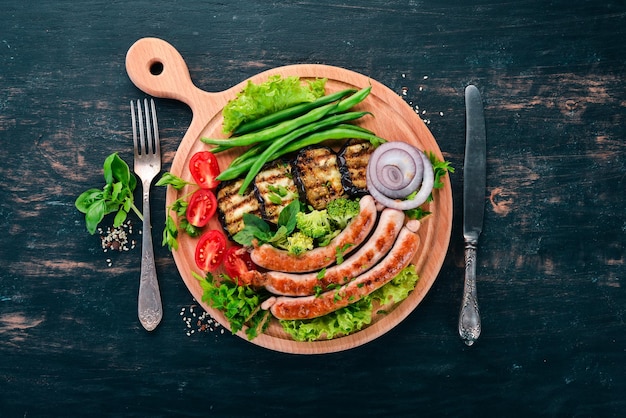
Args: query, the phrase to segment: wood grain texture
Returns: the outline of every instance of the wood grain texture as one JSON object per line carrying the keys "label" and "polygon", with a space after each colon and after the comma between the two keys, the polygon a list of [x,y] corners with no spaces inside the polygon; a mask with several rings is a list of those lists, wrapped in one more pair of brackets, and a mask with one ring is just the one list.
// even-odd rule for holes
{"label": "wood grain texture", "polygon": [[[624,127],[626,112],[626,5],[620,1],[566,1],[408,0],[260,2],[236,0],[229,1],[37,2],[6,0],[0,18],[0,227],[0,415],[9,417],[82,416],[256,416],[341,414],[383,416],[542,416],[620,417],[626,405],[624,248],[626,227],[624,214],[626,158]],[[350,69],[384,83],[424,119],[447,159],[458,169],[451,178],[453,201],[452,240],[438,280],[414,312],[387,334],[354,350],[317,356],[294,356],[257,347],[225,332],[194,332],[201,310],[190,296],[169,253],[157,245],[156,254],[166,316],[154,335],[142,330],[136,319],[140,248],[120,253],[102,253],[99,236],[89,236],[72,202],[81,191],[102,184],[101,164],[114,151],[132,163],[129,100],[144,97],[125,73],[125,54],[142,37],[168,38],[183,54],[194,83],[203,91],[221,92],[262,71],[289,65],[322,64]],[[462,288],[461,192],[463,180],[464,114],[463,89],[469,82],[478,86],[484,99],[489,148],[485,224],[478,255],[478,293],[484,330],[476,345],[467,349],[455,332]],[[169,168],[193,117],[189,107],[173,100],[157,100],[165,169]],[[154,242],[158,244],[164,215],[165,189],[153,189]],[[195,303],[197,312],[190,329],[184,320]]]}

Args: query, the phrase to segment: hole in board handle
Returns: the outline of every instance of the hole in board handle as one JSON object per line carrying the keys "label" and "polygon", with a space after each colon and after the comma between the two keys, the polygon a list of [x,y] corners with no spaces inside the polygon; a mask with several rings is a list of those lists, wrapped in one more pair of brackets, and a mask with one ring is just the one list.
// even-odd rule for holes
{"label": "hole in board handle", "polygon": [[152,63],[149,68],[149,70],[151,74],[156,76],[162,74],[164,67],[162,62],[157,61],[157,62]]}

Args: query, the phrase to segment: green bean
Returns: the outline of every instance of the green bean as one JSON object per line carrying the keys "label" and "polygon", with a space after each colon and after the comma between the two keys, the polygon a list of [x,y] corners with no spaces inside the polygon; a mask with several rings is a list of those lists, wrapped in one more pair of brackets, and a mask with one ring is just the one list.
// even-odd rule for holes
{"label": "green bean", "polygon": [[[283,156],[308,146],[315,145],[328,140],[334,140],[351,138],[366,139],[375,144],[385,142],[385,140],[376,136],[374,134],[354,125],[347,125],[341,124],[334,127],[313,133],[300,139],[294,141],[282,149],[279,150],[270,157],[267,162],[273,161]],[[218,179],[223,181],[235,179],[249,170],[254,163],[254,159],[250,158],[233,167],[229,167],[218,176]]]}
{"label": "green bean", "polygon": [[[283,141],[287,143],[299,137],[319,130],[325,128],[362,117],[368,114],[370,112],[348,112],[332,116],[302,127],[286,135],[276,139],[274,142],[279,141]],[[245,151],[246,156],[243,158],[238,157],[230,164],[228,168],[221,173],[217,178],[219,180],[225,180],[229,177],[229,173],[234,170],[235,167],[250,158],[254,159],[258,157],[259,152],[257,152],[263,148],[267,148],[264,143],[260,143],[250,149],[258,148],[254,151]]]}
{"label": "green bean", "polygon": [[338,103],[331,103],[312,110],[296,118],[285,121],[261,131],[249,133],[238,137],[227,139],[201,138],[201,140],[207,144],[233,146],[246,146],[261,142],[268,141],[286,134],[308,124],[315,122],[323,118],[331,111],[338,107]]}
{"label": "green bean", "polygon": [[232,148],[232,147],[224,145],[218,145],[209,150],[211,152],[215,154],[218,153],[226,151]]}
{"label": "green bean", "polygon": [[313,109],[339,100],[350,94],[354,94],[358,90],[354,89],[346,89],[338,92],[323,96],[311,102],[302,103],[273,113],[255,120],[242,124],[234,130],[233,135],[241,135],[262,129],[283,121],[289,119],[299,116]]}
{"label": "green bean", "polygon": [[348,97],[339,101],[337,106],[330,114],[345,112],[364,100],[370,93],[372,86],[367,87],[362,89]]}
{"label": "green bean", "polygon": [[[245,191],[254,178],[256,176],[263,166],[275,152],[286,146],[291,142],[304,134],[307,134],[314,131],[310,129],[310,126],[305,126],[300,134],[296,135],[286,135],[273,141],[263,152],[262,154],[255,158],[254,162],[250,168],[243,182],[239,191],[239,194],[243,195]],[[324,119],[329,120],[334,118],[338,118],[349,114],[345,113]],[[362,113],[363,115],[368,113],[366,112],[350,112],[356,114]]]}
{"label": "green bean", "polygon": [[322,131],[316,132],[290,144],[281,150],[279,152],[279,157],[298,150],[308,146],[317,144],[326,140],[334,140],[354,138],[357,139],[366,139],[376,146],[382,143],[386,142],[386,140],[377,136],[371,132],[367,132],[354,125],[339,125],[336,127]]}
{"label": "green bean", "polygon": [[245,160],[253,157],[259,154],[263,151],[265,143],[260,143],[253,146],[232,160],[229,165],[230,166],[238,165]]}
{"label": "green bean", "polygon": [[374,132],[368,129],[357,125],[347,124],[340,124],[336,126],[338,128],[342,128],[351,129],[367,133],[374,135]]}

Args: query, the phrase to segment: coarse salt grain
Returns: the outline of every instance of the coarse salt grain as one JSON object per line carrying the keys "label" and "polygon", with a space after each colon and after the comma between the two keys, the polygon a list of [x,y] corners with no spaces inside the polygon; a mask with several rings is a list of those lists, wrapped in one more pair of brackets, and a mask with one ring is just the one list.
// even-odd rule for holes
{"label": "coarse salt grain", "polygon": [[185,307],[181,308],[180,315],[185,325],[185,332],[187,336],[191,336],[196,333],[205,332],[213,332],[219,329],[223,335],[223,329],[220,324],[205,311],[203,311],[199,316],[195,311],[196,308],[200,308],[196,305],[192,305],[187,308]]}
{"label": "coarse salt grain", "polygon": [[[132,222],[128,220],[118,227],[107,227],[106,229],[98,228],[97,231],[99,233],[101,241],[101,247],[104,253],[108,253],[110,251],[124,252],[135,248],[136,244],[135,240],[129,240],[129,236],[133,233]],[[107,267],[111,267],[113,262],[111,258],[106,258]]]}

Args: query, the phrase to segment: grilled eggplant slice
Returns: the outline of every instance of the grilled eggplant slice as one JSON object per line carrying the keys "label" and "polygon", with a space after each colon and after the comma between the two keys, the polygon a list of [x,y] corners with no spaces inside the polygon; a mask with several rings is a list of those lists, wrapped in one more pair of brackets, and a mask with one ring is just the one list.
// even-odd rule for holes
{"label": "grilled eggplant slice", "polygon": [[243,179],[236,179],[236,180],[221,182],[217,189],[216,195],[218,203],[218,214],[220,222],[230,238],[238,232],[244,227],[243,218],[243,213],[250,213],[261,217],[261,208],[254,192],[253,188],[249,188],[244,195],[239,195],[238,192],[243,182]]}
{"label": "grilled eggplant slice", "polygon": [[329,201],[346,196],[342,185],[341,178],[337,162],[337,155],[331,148],[323,146],[312,146],[300,150],[292,163],[293,167],[294,179],[299,190],[301,196],[309,205],[318,210],[324,209]]}
{"label": "grilled eggplant slice", "polygon": [[299,198],[298,190],[293,179],[292,168],[289,161],[281,160],[277,160],[266,165],[257,175],[254,181],[254,185],[256,196],[261,206],[261,211],[263,219],[272,223],[277,224],[279,215],[283,208],[293,201]]}
{"label": "grilled eggplant slice", "polygon": [[369,159],[375,148],[369,141],[353,138],[346,142],[338,154],[338,162],[342,183],[345,190],[350,196],[361,196],[367,194],[366,173],[367,166]]}

